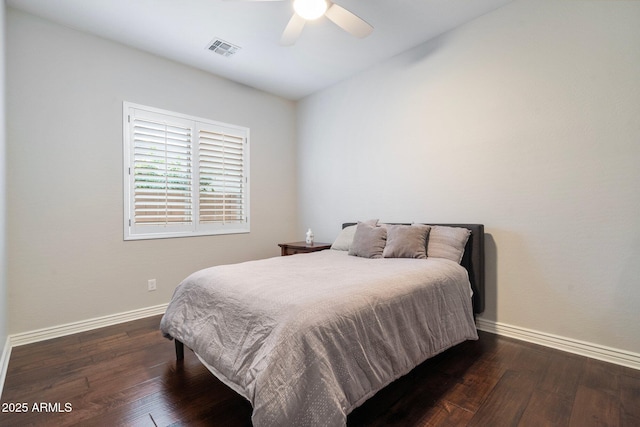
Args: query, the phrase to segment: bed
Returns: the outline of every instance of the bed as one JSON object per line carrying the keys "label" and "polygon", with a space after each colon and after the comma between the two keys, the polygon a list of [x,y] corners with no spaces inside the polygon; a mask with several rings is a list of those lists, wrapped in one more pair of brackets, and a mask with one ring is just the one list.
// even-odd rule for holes
{"label": "bed", "polygon": [[[213,267],[193,273],[178,286],[160,325],[164,337],[175,339],[177,359],[182,359],[185,344],[217,378],[251,402],[253,408],[252,419],[254,426],[344,426],[349,413],[381,389],[427,359],[464,341],[478,338],[473,316],[484,309],[484,232],[482,224],[429,224],[423,241],[424,251],[408,258],[404,247],[391,245],[404,233],[419,234],[415,225],[346,223],[332,250]],[[452,260],[430,255],[429,250],[437,247],[438,237],[450,233],[467,235]],[[339,239],[346,236],[349,250],[340,250]],[[369,257],[372,243],[383,248]],[[370,237],[385,234],[384,241]]]}

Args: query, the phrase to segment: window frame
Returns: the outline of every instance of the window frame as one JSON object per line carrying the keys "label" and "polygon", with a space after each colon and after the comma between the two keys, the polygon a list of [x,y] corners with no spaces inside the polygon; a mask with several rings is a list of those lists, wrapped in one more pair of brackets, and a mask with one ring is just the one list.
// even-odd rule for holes
{"label": "window frame", "polygon": [[[123,160],[124,240],[139,240],[220,235],[250,233],[250,128],[216,121],[124,101],[123,106]],[[162,116],[172,123],[191,126],[191,155],[189,163],[191,167],[191,222],[186,224],[147,225],[135,223],[134,218],[135,209],[134,154],[135,143],[133,134],[136,111],[141,115],[137,117],[149,117]],[[200,129],[218,129],[222,135],[226,131],[237,139],[243,139],[241,178],[245,183],[241,183],[243,222],[219,223],[200,223],[200,173],[199,169],[200,155]]]}

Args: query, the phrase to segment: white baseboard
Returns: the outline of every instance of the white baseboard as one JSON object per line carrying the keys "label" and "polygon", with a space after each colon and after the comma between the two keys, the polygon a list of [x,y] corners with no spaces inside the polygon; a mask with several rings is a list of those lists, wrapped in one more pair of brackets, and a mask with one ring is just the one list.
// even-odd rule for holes
{"label": "white baseboard", "polygon": [[5,381],[12,347],[11,346],[11,339],[8,335],[0,356],[0,397],[1,397]]}
{"label": "white baseboard", "polygon": [[573,339],[519,327],[479,318],[476,322],[478,329],[487,332],[553,348],[599,360],[640,370],[640,354]]}
{"label": "white baseboard", "polygon": [[15,347],[59,337],[100,328],[165,313],[168,303],[155,306],[90,319],[21,333],[10,335],[10,339],[11,347]]}

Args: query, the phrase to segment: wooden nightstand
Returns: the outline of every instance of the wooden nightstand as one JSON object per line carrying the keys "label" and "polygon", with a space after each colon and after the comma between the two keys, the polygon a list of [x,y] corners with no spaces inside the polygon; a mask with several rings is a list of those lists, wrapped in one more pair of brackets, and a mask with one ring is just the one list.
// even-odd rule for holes
{"label": "wooden nightstand", "polygon": [[315,242],[311,245],[307,245],[305,241],[298,241],[300,242],[282,243],[278,244],[281,248],[281,255],[284,256],[297,254],[302,253],[307,253],[325,250],[330,249],[331,245],[330,243],[325,243]]}

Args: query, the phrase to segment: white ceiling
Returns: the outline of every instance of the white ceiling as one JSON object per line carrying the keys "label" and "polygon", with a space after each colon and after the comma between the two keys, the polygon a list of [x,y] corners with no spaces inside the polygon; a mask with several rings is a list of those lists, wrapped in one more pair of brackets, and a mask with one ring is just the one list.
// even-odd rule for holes
{"label": "white ceiling", "polygon": [[[237,82],[291,99],[298,99],[331,85],[371,66],[508,3],[513,0],[335,0],[338,4],[358,15],[374,27],[374,31],[368,38],[358,39],[345,32],[326,18],[307,23],[298,42],[292,47],[279,46],[279,39],[293,12],[292,0],[255,2],[243,1],[200,0],[7,0],[8,5],[76,29],[90,33],[201,69]],[[208,45],[216,37],[242,47],[233,57],[224,57],[207,50]]]}

